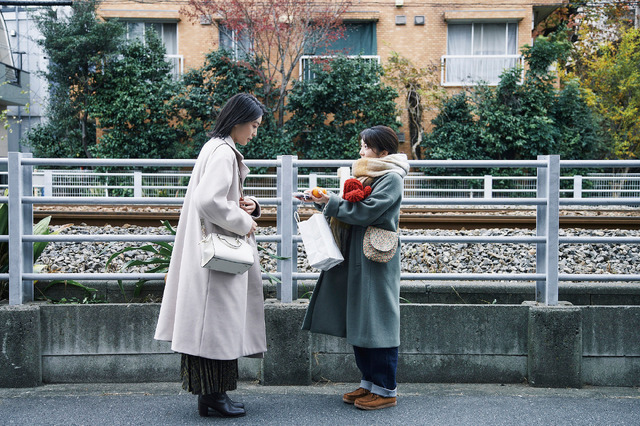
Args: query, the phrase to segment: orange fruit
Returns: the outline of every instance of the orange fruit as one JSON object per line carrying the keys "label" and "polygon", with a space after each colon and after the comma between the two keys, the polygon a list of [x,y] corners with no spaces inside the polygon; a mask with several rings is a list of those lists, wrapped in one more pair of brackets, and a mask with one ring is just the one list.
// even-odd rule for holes
{"label": "orange fruit", "polygon": [[315,187],[311,192],[314,197],[318,198],[321,196],[321,192],[325,194],[327,193],[326,189],[319,187]]}

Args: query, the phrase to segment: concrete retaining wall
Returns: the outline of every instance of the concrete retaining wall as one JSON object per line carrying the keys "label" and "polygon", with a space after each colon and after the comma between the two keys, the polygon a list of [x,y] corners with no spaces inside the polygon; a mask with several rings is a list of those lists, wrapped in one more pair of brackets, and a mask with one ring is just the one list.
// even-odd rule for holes
{"label": "concrete retaining wall", "polygon": [[[481,305],[403,304],[401,308],[401,341],[398,374],[399,382],[531,383],[536,386],[562,387],[589,384],[604,386],[640,386],[640,306],[574,306],[542,307],[529,303],[514,305],[485,304]],[[160,304],[55,305],[43,303],[34,303],[16,307],[0,305],[0,387],[27,387],[45,383],[53,383],[179,381],[179,355],[173,354],[168,343],[152,340]],[[306,307],[304,302],[284,305],[270,299],[265,305],[269,351],[263,360],[240,359],[240,375],[243,380],[259,380],[266,385],[305,384],[324,380],[357,382],[360,377],[356,368],[351,347],[342,339],[302,332],[300,326]]]}
{"label": "concrete retaining wall", "polygon": [[[413,304],[423,303],[436,304],[520,304],[524,302],[535,300],[535,283],[521,282],[483,282],[477,281],[467,282],[463,281],[447,282],[403,281],[401,285],[401,298]],[[640,305],[640,283],[618,282],[586,282],[582,283],[560,283],[559,299],[575,305]],[[133,302],[133,285],[126,286],[124,296],[116,281],[85,281],[85,285],[97,290],[96,296],[98,300],[104,300],[115,303]],[[74,298],[82,300],[87,294],[77,287],[60,284],[45,290],[49,282],[36,282],[36,295],[45,294],[49,299]],[[150,281],[145,284],[141,295],[136,301],[161,301],[164,286],[164,281]],[[303,299],[308,297],[315,287],[315,281],[298,281],[298,298]],[[264,290],[265,299],[276,298],[276,286],[265,281]]]}

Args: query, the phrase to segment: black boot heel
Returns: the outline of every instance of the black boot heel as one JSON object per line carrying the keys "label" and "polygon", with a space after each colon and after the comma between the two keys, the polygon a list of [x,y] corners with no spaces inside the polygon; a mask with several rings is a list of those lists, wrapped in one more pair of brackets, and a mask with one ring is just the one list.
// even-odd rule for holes
{"label": "black boot heel", "polygon": [[203,417],[208,417],[209,415],[209,409],[207,405],[202,401],[202,397],[200,395],[198,398],[198,411],[200,416]]}

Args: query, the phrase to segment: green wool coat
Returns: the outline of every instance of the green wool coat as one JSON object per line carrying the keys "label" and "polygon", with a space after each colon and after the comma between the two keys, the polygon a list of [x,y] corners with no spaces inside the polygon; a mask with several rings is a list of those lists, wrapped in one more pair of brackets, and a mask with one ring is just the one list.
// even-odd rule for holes
{"label": "green wool coat", "polygon": [[398,173],[388,173],[372,182],[372,194],[362,201],[353,203],[332,194],[324,209],[324,214],[351,225],[347,248],[344,253],[345,261],[330,270],[321,273],[310,301],[303,324],[302,329],[317,333],[326,334],[346,338],[350,345],[368,348],[383,348],[398,347],[400,343],[400,316],[399,307],[400,285],[400,267],[401,251],[399,246],[392,260],[386,263],[372,262],[365,257],[363,251],[363,239],[366,228],[370,225],[387,230],[397,230],[403,189],[403,179]]}

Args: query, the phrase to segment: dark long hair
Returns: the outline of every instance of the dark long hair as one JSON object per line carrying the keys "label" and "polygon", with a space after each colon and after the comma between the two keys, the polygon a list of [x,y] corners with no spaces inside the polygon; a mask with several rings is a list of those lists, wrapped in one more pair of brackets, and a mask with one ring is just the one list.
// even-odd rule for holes
{"label": "dark long hair", "polygon": [[360,139],[378,155],[381,151],[387,151],[388,154],[394,154],[398,152],[399,146],[399,141],[396,132],[386,126],[379,125],[363,130],[360,134]]}
{"label": "dark long hair", "polygon": [[210,134],[210,137],[216,137],[225,138],[230,135],[231,131],[235,125],[249,123],[263,116],[266,112],[265,106],[252,95],[247,93],[239,93],[229,98],[218,115],[214,129]]}

